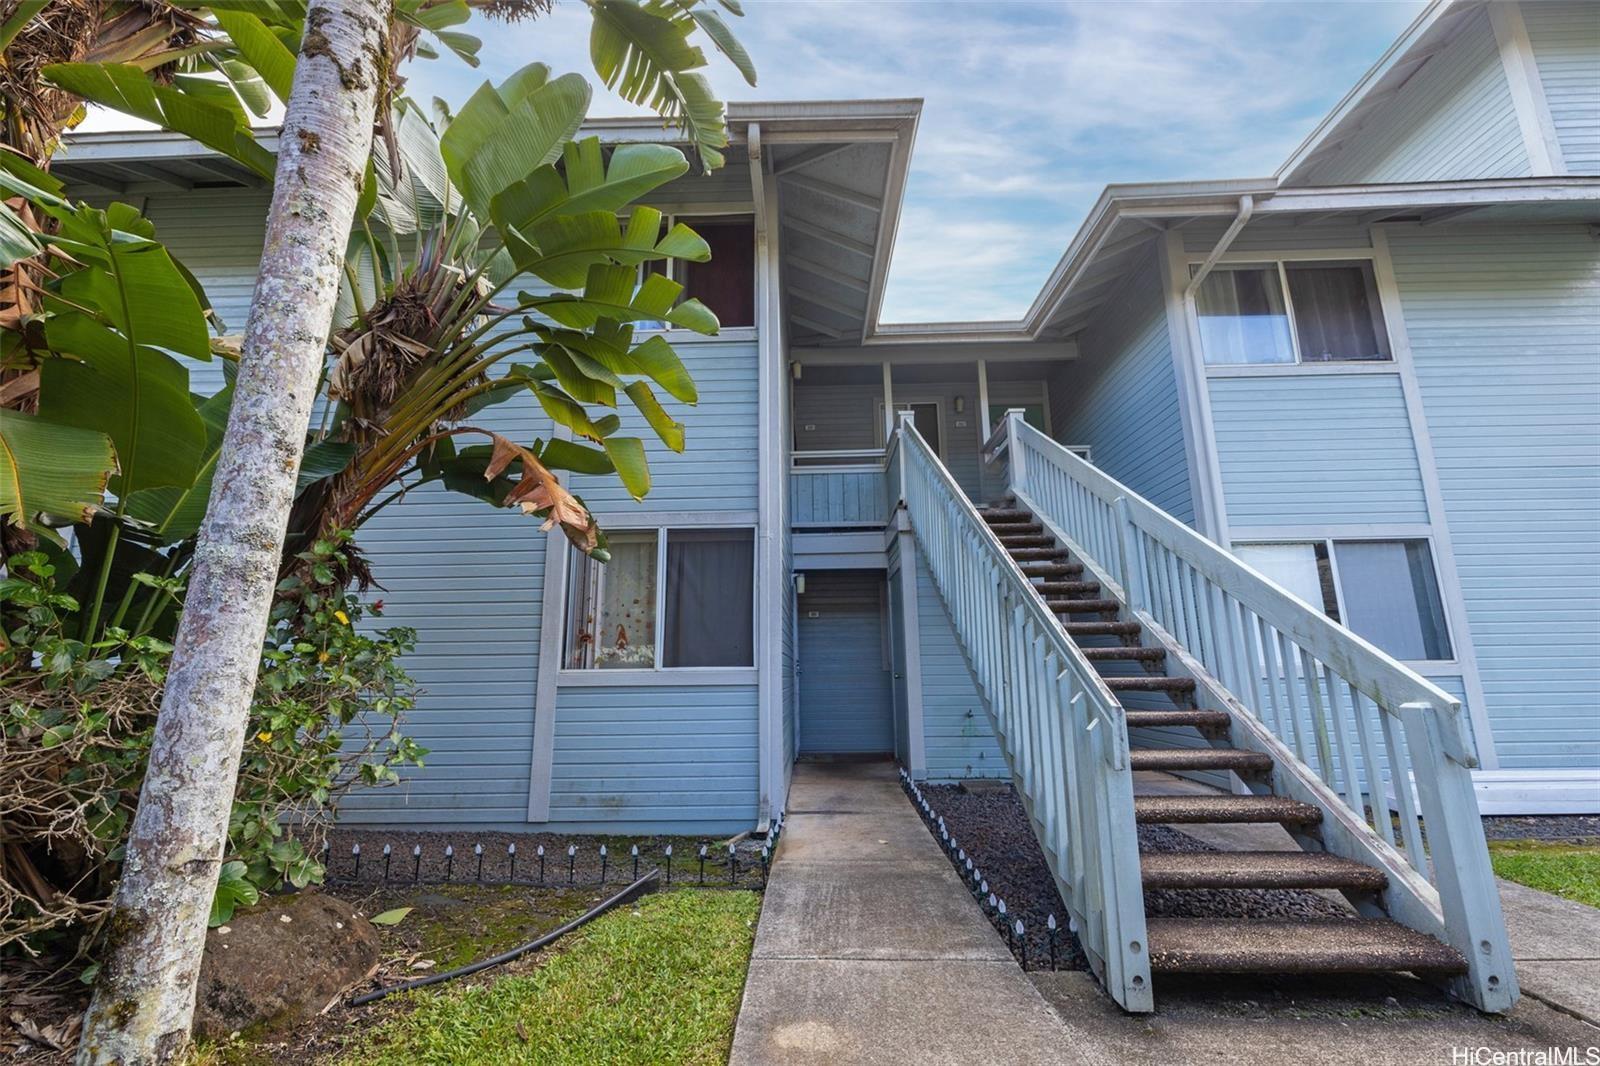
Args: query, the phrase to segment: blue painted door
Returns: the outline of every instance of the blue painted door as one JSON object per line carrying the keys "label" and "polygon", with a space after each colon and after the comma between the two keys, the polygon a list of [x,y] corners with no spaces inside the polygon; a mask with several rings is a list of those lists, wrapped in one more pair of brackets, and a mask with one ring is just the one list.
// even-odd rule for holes
{"label": "blue painted door", "polygon": [[885,593],[884,574],[880,571],[808,571],[805,594],[799,597],[799,630],[800,754],[888,754],[894,750],[893,705],[883,612]]}

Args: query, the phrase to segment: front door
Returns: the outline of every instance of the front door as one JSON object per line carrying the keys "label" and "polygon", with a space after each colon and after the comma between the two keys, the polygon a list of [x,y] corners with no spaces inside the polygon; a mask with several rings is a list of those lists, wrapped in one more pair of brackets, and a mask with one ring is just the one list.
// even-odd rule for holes
{"label": "front door", "polygon": [[[919,433],[935,454],[943,458],[942,443],[942,419],[940,402],[935,400],[923,401],[916,400],[904,402],[895,400],[895,411],[911,410],[913,414],[913,421]],[[878,408],[880,425],[885,425],[884,406],[880,401]]]}
{"label": "front door", "polygon": [[798,597],[800,755],[889,754],[894,750],[892,707],[893,703],[884,620],[885,580],[882,570],[807,571],[805,593]]}

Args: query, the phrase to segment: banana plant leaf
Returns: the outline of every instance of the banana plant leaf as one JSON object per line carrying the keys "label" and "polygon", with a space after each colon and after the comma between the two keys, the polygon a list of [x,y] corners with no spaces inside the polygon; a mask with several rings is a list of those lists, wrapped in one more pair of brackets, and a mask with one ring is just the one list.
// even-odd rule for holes
{"label": "banana plant leaf", "polygon": [[676,223],[665,235],[661,235],[662,213],[654,208],[638,207],[631,212],[625,228],[614,212],[598,211],[550,216],[520,232],[502,227],[508,251],[518,269],[563,288],[575,288],[585,285],[590,267],[615,263],[635,265],[651,260],[673,258],[699,262],[709,261],[711,252],[707,242],[686,225]]}
{"label": "banana plant leaf", "polygon": [[536,310],[561,325],[577,330],[591,330],[605,318],[619,322],[662,321],[706,335],[714,335],[720,327],[715,315],[698,300],[692,299],[677,303],[684,286],[653,273],[636,287],[636,271],[633,267],[596,265],[589,268],[582,295],[562,293],[544,295],[519,293],[519,306]]}
{"label": "banana plant leaf", "polygon": [[64,63],[45,66],[40,73],[50,83],[85,100],[183,134],[244,165],[263,178],[272,178],[275,167],[275,156],[255,140],[242,115],[184,89],[153,83],[137,65],[129,64]]}
{"label": "banana plant leaf", "polygon": [[535,63],[521,69],[497,88],[486,81],[459,111],[441,136],[440,149],[452,182],[480,220],[489,218],[491,200],[539,168],[556,162],[564,146],[579,130],[591,100],[591,86],[575,73],[551,79],[548,66]]}
{"label": "banana plant leaf", "polygon": [[543,166],[497,195],[491,203],[491,217],[501,229],[520,229],[531,226],[554,214],[579,214],[593,210],[615,214],[662,185],[686,173],[689,163],[677,148],[655,143],[616,146],[607,161],[598,137],[590,137],[565,145],[561,168]]}
{"label": "banana plant leaf", "polygon": [[36,515],[79,523],[87,522],[94,511],[102,505],[108,480],[117,467],[112,444],[105,434],[9,410],[0,421],[0,518],[19,526],[32,528],[59,544],[60,537],[35,522]]}

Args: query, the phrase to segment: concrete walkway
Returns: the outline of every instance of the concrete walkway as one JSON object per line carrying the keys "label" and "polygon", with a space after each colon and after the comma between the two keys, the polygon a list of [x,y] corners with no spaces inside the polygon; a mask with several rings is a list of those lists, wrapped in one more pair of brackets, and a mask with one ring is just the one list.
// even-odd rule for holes
{"label": "concrete walkway", "polygon": [[801,763],[796,767],[783,836],[772,868],[733,1045],[730,1066],[880,1064],[1046,1064],[1114,1061],[1099,1049],[1087,1047],[1044,1000],[984,918],[914,812],[889,763]]}

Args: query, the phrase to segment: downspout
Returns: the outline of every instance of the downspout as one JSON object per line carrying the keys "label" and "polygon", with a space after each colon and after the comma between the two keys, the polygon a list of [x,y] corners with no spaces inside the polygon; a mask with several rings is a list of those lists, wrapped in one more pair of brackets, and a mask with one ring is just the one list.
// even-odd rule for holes
{"label": "downspout", "polygon": [[1240,197],[1238,212],[1213,249],[1202,263],[1189,282],[1184,294],[1187,302],[1193,300],[1201,284],[1229,249],[1239,233],[1251,219],[1254,207],[1254,197],[1247,194]]}
{"label": "downspout", "polygon": [[757,832],[766,832],[785,800],[776,794],[784,777],[778,762],[781,751],[781,621],[786,605],[778,600],[778,589],[788,590],[782,574],[783,540],[781,501],[785,476],[779,465],[783,452],[779,420],[781,406],[775,393],[782,388],[777,348],[780,334],[773,311],[775,277],[770,259],[770,235],[760,125],[752,122],[745,133],[754,212],[756,315],[758,334],[758,519],[757,539],[758,780]]}

